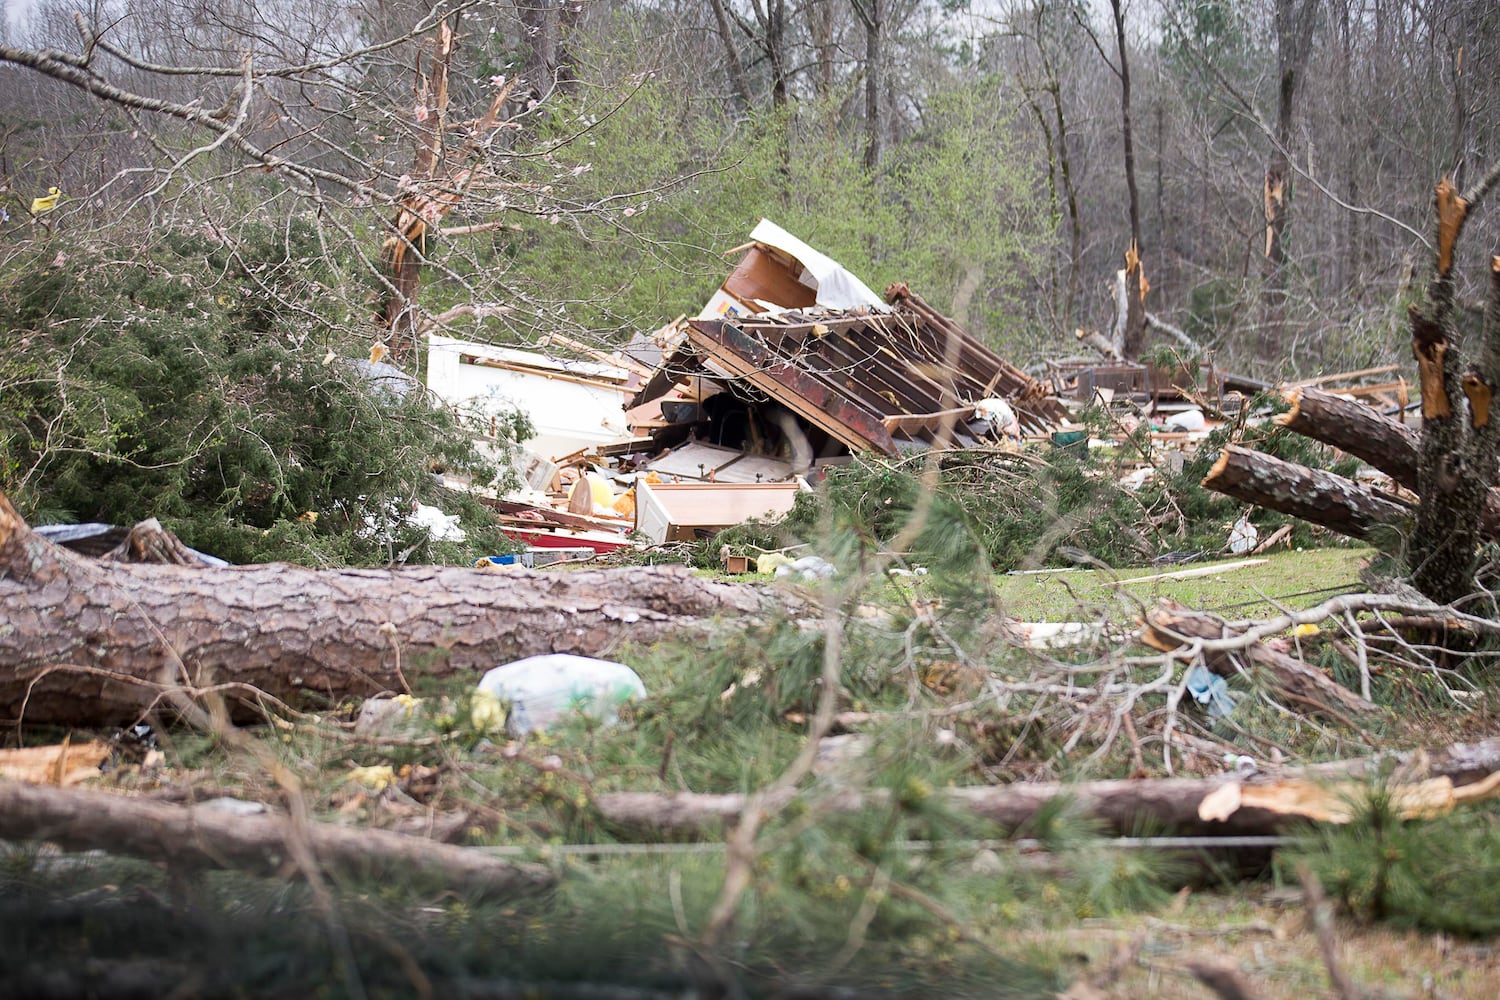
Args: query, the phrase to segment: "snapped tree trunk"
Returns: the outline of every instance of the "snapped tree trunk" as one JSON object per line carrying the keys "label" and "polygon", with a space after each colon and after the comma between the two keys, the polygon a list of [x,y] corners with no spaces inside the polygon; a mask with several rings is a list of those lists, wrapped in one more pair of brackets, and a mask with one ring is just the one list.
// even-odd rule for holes
{"label": "snapped tree trunk", "polygon": [[[1390,476],[1401,486],[1415,492],[1420,488],[1420,433],[1366,405],[1313,388],[1290,389],[1285,395],[1292,409],[1274,418],[1276,423],[1290,430],[1339,449]],[[1481,536],[1487,540],[1500,539],[1500,490],[1491,485],[1484,499],[1480,526]]]}
{"label": "snapped tree trunk", "polygon": [[1397,525],[1410,518],[1411,510],[1397,502],[1380,497],[1354,481],[1322,470],[1314,470],[1236,445],[1229,445],[1201,483],[1205,488],[1326,527],[1349,537],[1377,542],[1394,540],[1377,537],[1377,529]]}
{"label": "snapped tree trunk", "polygon": [[1500,178],[1500,167],[1494,168],[1471,190],[1461,195],[1445,177],[1436,187],[1437,247],[1434,275],[1428,286],[1425,305],[1410,309],[1413,352],[1417,360],[1422,394],[1423,427],[1417,489],[1422,499],[1408,554],[1415,587],[1440,604],[1454,602],[1474,593],[1478,543],[1482,537],[1482,518],[1496,474],[1500,427],[1492,412],[1493,391],[1500,382],[1500,256],[1491,260],[1491,286],[1481,342],[1466,354],[1459,341],[1454,314],[1454,278],[1452,272],[1458,239],[1468,216]]}
{"label": "snapped tree trunk", "polygon": [[[1348,807],[1347,795],[1394,763],[1411,772],[1409,787],[1432,781],[1451,785],[1448,806],[1493,794],[1491,776],[1500,771],[1500,740],[1487,740],[1431,750],[1328,763],[1237,780],[1235,776],[1072,782],[1019,782],[1006,785],[947,788],[936,793],[950,806],[989,822],[1010,834],[1026,835],[1029,824],[1050,807],[1067,801],[1078,814],[1094,818],[1109,830],[1127,834],[1146,825],[1184,835],[1262,835],[1282,832],[1295,823],[1293,815],[1309,815],[1310,810],[1294,812],[1303,805],[1332,810]],[[742,794],[616,792],[599,795],[594,804],[604,820],[621,829],[639,832],[684,831],[710,832],[738,818],[750,797]],[[888,792],[837,789],[818,799],[806,793],[790,792],[771,809],[797,793],[808,797],[808,809],[839,813],[891,806]],[[1222,818],[1205,818],[1205,802],[1212,794],[1221,797],[1230,785],[1243,789],[1238,808],[1217,811]]]}
{"label": "snapped tree trunk", "polygon": [[713,619],[753,616],[771,611],[775,599],[752,587],[716,583],[695,577],[686,567],[646,567],[566,573],[492,572],[463,567],[313,570],[281,563],[220,568],[90,561],[53,545],[29,529],[4,497],[0,498],[0,721],[98,726],[133,722],[155,706],[169,708],[173,699],[215,693],[240,706],[254,706],[262,693],[285,702],[324,707],[419,681],[472,675],[517,658],[554,651],[606,657],[623,642],[648,643],[706,628]]}
{"label": "snapped tree trunk", "polygon": [[0,840],[34,840],[55,843],[69,850],[98,851],[162,862],[177,870],[234,869],[269,875],[297,869],[299,857],[325,873],[343,877],[397,879],[438,885],[493,898],[509,898],[547,891],[556,881],[551,871],[542,865],[508,862],[474,850],[382,830],[353,828],[267,815],[242,816],[203,807],[187,806],[88,790],[68,790],[0,780]]}
{"label": "snapped tree trunk", "polygon": [[1121,103],[1121,122],[1125,176],[1128,196],[1131,244],[1126,256],[1126,275],[1128,286],[1125,325],[1121,347],[1125,357],[1138,358],[1144,343],[1146,327],[1144,296],[1146,287],[1141,266],[1141,231],[1131,103],[1131,84],[1125,27],[1123,0],[1111,0],[1119,63],[1116,71],[1120,81]]}
{"label": "snapped tree trunk", "polygon": [[439,233],[442,220],[467,196],[475,171],[464,163],[481,153],[481,139],[499,125],[501,108],[517,82],[512,78],[493,95],[485,114],[457,129],[449,119],[449,70],[458,42],[456,14],[439,24],[434,51],[424,75],[419,57],[415,85],[416,151],[407,189],[401,193],[397,214],[382,244],[381,257],[388,293],[375,320],[386,332],[386,339],[393,358],[399,361],[415,353],[419,324],[417,298],[430,239]]}

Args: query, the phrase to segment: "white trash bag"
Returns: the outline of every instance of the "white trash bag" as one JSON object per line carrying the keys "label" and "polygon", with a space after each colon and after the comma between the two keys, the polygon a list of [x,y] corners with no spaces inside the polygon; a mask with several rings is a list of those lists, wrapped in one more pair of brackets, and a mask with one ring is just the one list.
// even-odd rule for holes
{"label": "white trash bag", "polygon": [[1258,529],[1249,521],[1247,516],[1242,516],[1234,523],[1229,536],[1229,550],[1235,554],[1246,554],[1255,548],[1258,541]]}
{"label": "white trash bag", "polygon": [[477,696],[497,699],[511,706],[505,727],[510,736],[519,737],[533,730],[546,730],[570,713],[579,712],[603,725],[612,725],[617,721],[619,707],[629,701],[648,696],[644,684],[632,669],[622,663],[569,654],[547,654],[527,658],[491,669],[479,682]]}

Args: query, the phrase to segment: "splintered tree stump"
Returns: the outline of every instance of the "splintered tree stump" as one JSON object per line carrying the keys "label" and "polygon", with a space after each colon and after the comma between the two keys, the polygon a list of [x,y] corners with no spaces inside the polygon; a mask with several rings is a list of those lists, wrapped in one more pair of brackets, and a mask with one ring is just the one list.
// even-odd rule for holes
{"label": "splintered tree stump", "polygon": [[246,715],[262,692],[287,703],[318,707],[438,679],[471,676],[520,657],[555,652],[605,656],[624,642],[647,643],[704,630],[714,621],[770,614],[791,599],[744,585],[723,584],[695,577],[687,567],[642,567],[550,573],[431,566],[388,569],[310,569],[284,564],[217,567],[93,561],[56,546],[33,532],[0,495],[0,720],[92,726],[130,723],[167,698],[216,690]]}
{"label": "splintered tree stump", "polygon": [[1311,469],[1236,445],[1229,445],[1201,483],[1205,488],[1326,527],[1350,537],[1368,540],[1376,529],[1398,524],[1411,517],[1408,506],[1378,496],[1352,480],[1325,471]]}

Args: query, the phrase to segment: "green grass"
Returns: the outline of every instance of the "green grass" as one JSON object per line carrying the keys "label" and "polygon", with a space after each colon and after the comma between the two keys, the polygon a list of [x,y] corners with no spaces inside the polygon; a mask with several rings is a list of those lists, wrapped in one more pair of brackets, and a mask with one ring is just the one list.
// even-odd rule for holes
{"label": "green grass", "polygon": [[1025,621],[1059,621],[1113,619],[1137,611],[1137,601],[1148,608],[1163,597],[1234,620],[1272,617],[1284,608],[1301,609],[1315,605],[1341,590],[1360,590],[1359,569],[1373,555],[1370,549],[1333,548],[1268,554],[1264,564],[1197,577],[1122,586],[1118,582],[1163,573],[1239,562],[1238,558],[1205,563],[1115,570],[1089,569],[1046,571],[1034,574],[998,576],[996,583],[999,600],[1006,613]]}

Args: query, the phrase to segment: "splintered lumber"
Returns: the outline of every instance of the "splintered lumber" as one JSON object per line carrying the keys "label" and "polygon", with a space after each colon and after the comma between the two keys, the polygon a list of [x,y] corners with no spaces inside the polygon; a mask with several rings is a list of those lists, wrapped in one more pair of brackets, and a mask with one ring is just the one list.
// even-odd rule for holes
{"label": "splintered lumber", "polygon": [[99,776],[101,766],[112,754],[111,744],[96,740],[73,744],[70,737],[62,743],[53,745],[0,749],[0,781],[4,779],[63,787],[74,785]]}
{"label": "splintered lumber", "polygon": [[240,815],[202,806],[189,806],[86,790],[67,790],[0,780],[0,840],[49,842],[71,851],[99,851],[165,863],[176,870],[236,869],[270,876],[298,870],[300,859],[310,859],[322,873],[351,878],[401,878],[414,882],[429,882],[497,899],[544,892],[554,881],[546,866],[503,861],[482,852],[382,830],[352,828],[271,815]]}
{"label": "splintered lumber", "polygon": [[1205,488],[1323,526],[1353,538],[1368,539],[1377,528],[1398,523],[1410,517],[1410,509],[1397,502],[1376,496],[1372,491],[1351,480],[1335,474],[1298,465],[1237,445],[1229,445],[1202,481]]}
{"label": "splintered lumber", "polygon": [[96,562],[59,548],[30,530],[4,497],[0,500],[0,720],[94,726],[131,723],[165,699],[213,691],[241,706],[257,706],[263,696],[313,707],[405,688],[405,679],[431,680],[473,675],[522,657],[555,651],[603,657],[623,641],[647,643],[706,629],[711,621],[767,614],[792,600],[750,587],[699,579],[686,567],[641,567],[550,573],[430,566],[387,569],[311,569],[283,564],[220,567]]}
{"label": "splintered lumber", "polygon": [[[1105,829],[1128,834],[1146,825],[1186,835],[1244,836],[1277,834],[1305,814],[1287,806],[1282,790],[1294,788],[1305,797],[1313,783],[1325,783],[1347,797],[1354,781],[1367,782],[1381,775],[1404,786],[1427,788],[1435,779],[1445,779],[1452,790],[1449,800],[1455,805],[1492,795],[1500,779],[1500,738],[1432,750],[1418,750],[1240,777],[1229,775],[1201,778],[1161,778],[1075,782],[1020,782],[1004,785],[949,788],[936,791],[952,808],[964,810],[1012,835],[1026,835],[1030,822],[1064,800],[1079,814],[1098,820]],[[603,820],[620,829],[641,833],[684,832],[711,833],[739,818],[751,796],[740,794],[618,792],[599,795],[593,804]],[[838,814],[891,806],[888,792],[881,790],[859,791],[844,788],[821,797],[804,791],[808,809]],[[783,807],[796,791],[764,804],[770,811]]]}
{"label": "splintered lumber", "polygon": [[[1338,684],[1320,671],[1260,641],[1246,643],[1243,653],[1250,666],[1263,672],[1277,689],[1291,696],[1303,708],[1323,708],[1343,716],[1379,712],[1378,706]],[[1146,614],[1142,634],[1142,642],[1162,651],[1171,651],[1183,645],[1185,639],[1221,640],[1234,638],[1238,635],[1223,619],[1209,613],[1192,610],[1170,600],[1164,600]],[[1216,650],[1205,656],[1206,666],[1215,673],[1228,678],[1238,672],[1238,667],[1228,651]]]}

